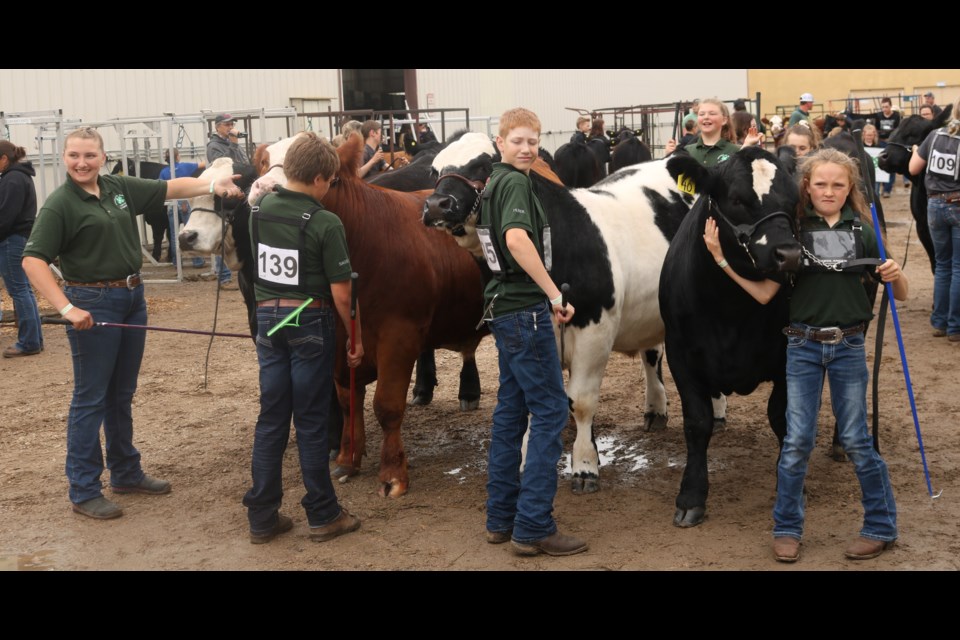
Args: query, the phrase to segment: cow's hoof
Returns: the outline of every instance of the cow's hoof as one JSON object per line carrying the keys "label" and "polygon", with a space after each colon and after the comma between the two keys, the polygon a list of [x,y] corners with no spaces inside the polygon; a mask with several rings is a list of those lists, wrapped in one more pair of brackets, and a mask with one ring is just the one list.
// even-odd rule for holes
{"label": "cow's hoof", "polygon": [[415,390],[413,398],[411,402],[411,406],[424,406],[428,405],[432,402],[433,396],[432,391],[419,391]]}
{"label": "cow's hoof", "polygon": [[337,464],[332,471],[332,475],[342,483],[347,481],[348,478],[358,474],[358,468],[348,465]]}
{"label": "cow's hoof", "polygon": [[590,474],[582,476],[575,476],[571,482],[571,489],[573,494],[578,495],[584,495],[598,492],[600,488],[599,478],[597,476]]}
{"label": "cow's hoof", "polygon": [[460,410],[463,412],[478,410],[479,406],[479,399],[470,400],[460,399]]}
{"label": "cow's hoof", "polygon": [[644,430],[647,432],[656,432],[665,430],[667,426],[667,414],[660,414],[653,412],[648,412],[644,414]]}
{"label": "cow's hoof", "polygon": [[831,450],[830,457],[836,462],[847,462],[847,457],[842,445],[838,444],[833,444]]}
{"label": "cow's hoof", "polygon": [[705,507],[694,507],[686,510],[678,508],[675,513],[673,522],[675,526],[683,528],[688,528],[696,526],[702,523],[705,517]]}
{"label": "cow's hoof", "polygon": [[379,496],[386,498],[398,498],[406,493],[406,485],[398,480],[395,479],[388,482],[381,482],[379,490]]}
{"label": "cow's hoof", "polygon": [[713,431],[714,433],[725,430],[726,424],[726,418],[724,417],[719,418],[715,417],[713,420]]}

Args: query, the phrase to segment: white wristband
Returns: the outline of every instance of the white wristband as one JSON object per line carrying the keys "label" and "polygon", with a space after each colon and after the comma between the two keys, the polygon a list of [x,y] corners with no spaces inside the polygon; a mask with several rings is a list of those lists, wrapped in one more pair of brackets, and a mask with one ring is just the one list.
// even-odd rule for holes
{"label": "white wristband", "polygon": [[726,259],[722,259],[722,260],[717,262],[718,266],[722,269],[725,269],[729,264]]}
{"label": "white wristband", "polygon": [[556,306],[557,306],[561,305],[563,297],[562,294],[561,295],[554,299],[550,300],[551,305]]}
{"label": "white wristband", "polygon": [[210,186],[209,189],[209,193],[212,194],[214,193],[215,181],[216,180],[211,180]]}
{"label": "white wristband", "polygon": [[59,312],[61,316],[64,316],[75,307],[72,303],[68,303],[65,307],[62,308]]}

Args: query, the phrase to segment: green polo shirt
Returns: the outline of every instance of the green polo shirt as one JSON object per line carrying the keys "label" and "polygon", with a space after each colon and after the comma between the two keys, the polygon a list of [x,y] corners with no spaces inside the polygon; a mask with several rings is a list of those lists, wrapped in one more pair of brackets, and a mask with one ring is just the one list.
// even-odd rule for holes
{"label": "green polo shirt", "polygon": [[[872,306],[861,280],[862,272],[800,272],[790,302],[790,321],[819,327],[832,326],[847,327],[873,318]],[[864,257],[879,258],[879,251],[874,231],[868,220],[861,218]],[[830,229],[825,221],[808,207],[803,220],[802,230]],[[841,218],[833,229],[851,229],[855,214],[848,204],[841,212]]]}
{"label": "green polo shirt", "polygon": [[722,137],[714,146],[704,145],[702,138],[699,134],[695,141],[684,148],[688,153],[706,167],[712,167],[726,161],[735,153],[740,150],[740,146],[727,140]]}
{"label": "green polo shirt", "polygon": [[[506,163],[494,163],[490,181],[497,179],[493,193],[483,202],[482,224],[490,224],[492,215],[499,215],[501,233],[498,239],[499,247],[511,273],[520,274],[525,273],[508,250],[505,237],[508,229],[517,228],[525,230],[540,252],[541,236],[546,220],[540,201],[534,192],[530,177]],[[534,281],[508,282],[492,277],[485,289],[486,304],[497,295],[492,312],[495,317],[516,312],[545,300],[545,294]]]}
{"label": "green polo shirt", "polygon": [[136,223],[136,213],[162,207],[168,184],[163,181],[111,175],[98,177],[99,198],[85,191],[69,178],[49,196],[40,211],[22,255],[38,258],[48,263],[59,257],[61,271],[65,280],[81,282],[92,282],[120,279],[139,272],[142,265],[141,243]]}
{"label": "green polo shirt", "polygon": [[[316,299],[333,300],[329,283],[350,280],[351,267],[343,224],[336,215],[322,208],[322,204],[309,195],[279,187],[277,192],[266,195],[259,204],[261,212],[267,214],[300,222],[304,213],[311,212],[311,217],[305,228],[306,237],[303,255],[299,256],[298,269],[304,276],[303,287],[298,290],[272,286],[270,281],[263,278],[264,270],[275,275],[291,274],[285,262],[271,259],[273,254],[267,247],[299,251],[300,229],[296,226],[260,219],[258,233],[259,247],[254,243],[253,252],[256,257],[258,278],[255,284],[255,294],[258,301],[280,298],[303,299],[310,297]],[[252,243],[254,237],[253,228],[254,220],[252,215],[249,223]]]}
{"label": "green polo shirt", "polygon": [[793,113],[792,113],[787,126],[788,128],[793,126],[799,124],[800,121],[805,120],[810,121],[809,114],[798,107],[797,107]]}

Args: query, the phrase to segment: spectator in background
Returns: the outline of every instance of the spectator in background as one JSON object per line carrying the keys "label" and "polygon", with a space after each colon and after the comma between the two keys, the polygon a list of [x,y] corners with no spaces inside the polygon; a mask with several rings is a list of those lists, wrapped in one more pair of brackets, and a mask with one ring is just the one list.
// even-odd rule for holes
{"label": "spectator in background", "polygon": [[436,136],[427,123],[422,122],[417,124],[418,135],[420,144],[424,144],[432,142],[437,142]]}
{"label": "spectator in background", "polygon": [[803,157],[819,149],[821,141],[818,130],[814,127],[803,124],[799,124],[789,128],[785,134],[783,145],[789,145],[794,147],[798,159]]}
{"label": "spectator in background", "polygon": [[604,133],[604,121],[598,118],[593,120],[587,141],[588,147],[596,158],[601,168],[602,175],[606,176],[608,171],[608,165],[610,158],[610,141]]}
{"label": "spectator in background", "polygon": [[[868,149],[879,148],[879,140],[877,130],[875,126],[871,124],[865,124],[862,130],[862,140],[864,147]],[[881,189],[879,182],[875,182],[874,185],[875,193],[876,197],[880,197]],[[876,165],[877,161],[876,157],[874,157],[874,164]]]}
{"label": "spectator in background", "polygon": [[5,359],[39,354],[43,349],[43,339],[40,316],[32,288],[22,267],[22,255],[35,221],[37,210],[37,200],[34,182],[35,171],[30,161],[22,161],[26,156],[26,150],[6,140],[0,140],[0,270],[5,286],[13,301],[17,319],[18,330],[17,341],[2,352]]}
{"label": "spectator in background", "polygon": [[368,120],[362,124],[361,133],[365,143],[361,165],[358,170],[358,175],[366,180],[370,179],[389,168],[383,158],[383,152],[381,148],[382,138],[382,125],[377,120]]}
{"label": "spectator in background", "polygon": [[697,139],[698,127],[696,119],[684,121],[684,133],[680,140],[679,145],[680,147],[684,147]]}
{"label": "spectator in background", "polygon": [[923,105],[928,106],[932,109],[933,113],[933,118],[937,116],[942,112],[942,108],[935,103],[935,97],[932,91],[928,91],[923,94]]}
{"label": "spectator in background", "polygon": [[733,126],[737,144],[742,145],[751,128],[757,129],[759,131],[756,120],[751,114],[745,111],[736,111],[732,114]]}
{"label": "spectator in background", "polygon": [[[892,132],[898,127],[901,121],[901,116],[900,112],[893,109],[891,97],[883,97],[881,100],[881,111],[865,116],[868,122],[872,122],[877,128],[879,140],[879,146],[886,147],[887,141]],[[891,196],[896,176],[896,173],[891,173],[887,182],[883,185],[882,192],[882,197],[886,198]]]}
{"label": "spectator in background", "polygon": [[936,117],[937,113],[935,112],[933,107],[927,104],[922,104],[919,109],[919,115],[924,119],[928,120],[932,120]]}
{"label": "spectator in background", "polygon": [[748,113],[755,121],[755,125],[759,133],[766,134],[766,129],[762,122],[754,114],[747,112],[745,101],[744,99],[736,99],[733,104],[734,113],[733,114],[735,118],[738,112]]}
{"label": "spectator in background", "polygon": [[809,121],[809,115],[813,105],[814,101],[813,95],[809,93],[804,93],[800,96],[799,105],[792,114],[788,123],[788,127],[791,127],[797,124],[801,121]]}
{"label": "spectator in background", "polygon": [[837,132],[848,131],[850,127],[849,120],[844,112],[840,111],[835,114],[826,114],[824,121],[824,136],[830,136],[834,130],[839,130]]}
{"label": "spectator in background", "polygon": [[685,115],[682,121],[682,125],[686,131],[686,124],[691,121],[696,122],[698,121],[698,117],[700,100],[698,99],[694,99],[691,106],[688,111],[687,115]]}
{"label": "spectator in background", "polygon": [[576,127],[577,131],[571,136],[570,141],[572,143],[580,142],[585,144],[591,127],[591,119],[587,116],[579,116],[576,121]]}
{"label": "spectator in background", "polygon": [[[207,162],[211,163],[221,157],[229,157],[235,162],[243,164],[250,164],[247,154],[238,143],[238,133],[235,129],[235,118],[229,114],[219,114],[215,119],[215,134],[212,134],[206,148]],[[213,271],[201,274],[201,278],[210,279],[217,277],[221,290],[238,290],[238,285],[232,281],[232,273],[219,255],[215,255]]]}
{"label": "spectator in background", "polygon": [[[206,167],[205,162],[193,163],[180,162],[179,150],[175,149],[174,154],[175,173],[177,177],[194,177],[194,174]],[[175,229],[173,218],[173,208],[167,207],[168,223],[168,259],[173,264],[176,259],[176,248],[177,240],[174,235]],[[191,210],[188,200],[178,200],[176,207],[180,224],[185,224],[189,219]],[[161,169],[159,176],[160,180],[171,180],[169,149],[164,154],[164,159],[168,166]],[[202,257],[196,256],[193,259],[193,268],[201,268],[206,264]]]}

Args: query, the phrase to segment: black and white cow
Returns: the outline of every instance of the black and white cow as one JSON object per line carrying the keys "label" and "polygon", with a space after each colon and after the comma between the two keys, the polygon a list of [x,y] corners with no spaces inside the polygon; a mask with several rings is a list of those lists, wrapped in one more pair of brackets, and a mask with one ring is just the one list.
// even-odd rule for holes
{"label": "black and white cow", "polygon": [[766,305],[759,304],[718,267],[702,240],[707,217],[716,217],[725,258],[739,275],[755,281],[766,277],[784,279],[784,274],[798,269],[801,248],[794,235],[793,220],[798,200],[798,187],[793,177],[784,172],[774,156],[756,147],[742,149],[714,171],[689,172],[687,176],[701,195],[680,226],[667,253],[660,276],[659,303],[665,325],[667,359],[681,398],[688,458],[677,500],[674,524],[687,528],[703,521],[708,490],[706,453],[713,429],[711,398],[718,394],[750,394],[763,380],[774,383],[767,410],[768,418],[781,445],[786,431],[786,389],[785,380],[786,340],[781,331],[788,322],[787,287],[782,287],[776,297]]}
{"label": "black and white cow", "polygon": [[[612,351],[633,355],[643,352],[646,393],[645,428],[655,430],[666,427],[666,396],[658,370],[664,333],[657,300],[660,268],[670,241],[695,198],[678,188],[678,177],[702,166],[685,154],[676,157],[623,169],[590,188],[569,190],[532,172],[531,177],[551,226],[554,282],[571,284],[569,299],[578,311],[566,331],[562,364],[571,371],[567,392],[578,429],[572,459],[574,492],[595,492],[599,487],[598,472],[599,460],[592,429],[604,370]],[[474,204],[491,171],[496,152],[490,139],[481,134],[469,134],[437,156],[433,165],[440,177],[435,193],[427,199],[424,210],[424,224],[447,228],[464,248],[480,259],[481,253],[476,233]]]}
{"label": "black and white cow", "polygon": [[927,219],[927,194],[924,182],[924,173],[914,176],[910,174],[908,168],[913,146],[921,144],[931,132],[946,125],[950,118],[953,105],[948,105],[932,120],[926,120],[918,115],[912,115],[902,120],[898,128],[893,131],[887,141],[887,146],[878,159],[878,167],[884,171],[899,173],[910,176],[912,184],[911,195],[911,213],[916,223],[917,235],[929,258],[932,272],[935,267],[934,250]]}

